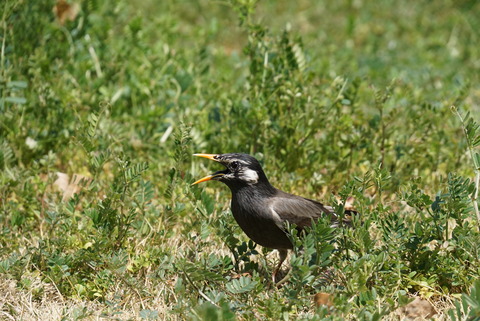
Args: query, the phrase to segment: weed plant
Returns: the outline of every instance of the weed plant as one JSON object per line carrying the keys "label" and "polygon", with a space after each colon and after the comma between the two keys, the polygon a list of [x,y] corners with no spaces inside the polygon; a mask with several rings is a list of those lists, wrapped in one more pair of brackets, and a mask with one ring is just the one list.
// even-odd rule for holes
{"label": "weed plant", "polygon": [[[361,320],[400,319],[396,311],[417,296],[432,301],[441,320],[478,320],[480,316],[480,216],[478,202],[480,171],[480,34],[480,5],[475,1],[436,2],[294,1],[102,1],[7,0],[0,4],[0,281],[6,294],[0,305],[2,314],[11,319],[71,319],[252,320]],[[222,184],[189,185],[216,165],[193,161],[191,153],[247,152],[259,159],[272,183],[283,190],[332,204],[341,216],[350,197],[361,215],[354,217],[353,228],[333,228],[320,219],[304,237],[290,231],[295,248],[284,271],[285,281],[276,287],[269,279],[277,257],[275,251],[257,246],[244,235],[229,212],[229,191]],[[332,294],[332,306],[315,306],[312,297],[321,292]]]}

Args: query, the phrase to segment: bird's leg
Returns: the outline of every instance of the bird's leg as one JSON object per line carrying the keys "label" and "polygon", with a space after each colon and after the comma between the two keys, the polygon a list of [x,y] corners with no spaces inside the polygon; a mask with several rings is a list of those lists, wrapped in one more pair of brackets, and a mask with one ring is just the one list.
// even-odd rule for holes
{"label": "bird's leg", "polygon": [[278,249],[279,255],[279,262],[272,275],[272,280],[275,285],[276,281],[276,278],[277,274],[280,270],[281,266],[287,257],[288,255],[288,250],[286,249]]}

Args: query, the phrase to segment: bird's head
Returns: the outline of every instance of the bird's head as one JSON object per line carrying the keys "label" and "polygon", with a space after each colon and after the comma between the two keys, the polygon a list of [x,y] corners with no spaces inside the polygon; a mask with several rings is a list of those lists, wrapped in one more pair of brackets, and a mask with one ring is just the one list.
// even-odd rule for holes
{"label": "bird's head", "polygon": [[217,162],[225,166],[226,170],[219,171],[198,180],[192,184],[192,185],[211,180],[215,180],[223,182],[231,188],[238,186],[253,185],[260,183],[269,183],[258,160],[248,154],[234,153],[229,153],[227,154],[194,154],[194,156],[203,157]]}

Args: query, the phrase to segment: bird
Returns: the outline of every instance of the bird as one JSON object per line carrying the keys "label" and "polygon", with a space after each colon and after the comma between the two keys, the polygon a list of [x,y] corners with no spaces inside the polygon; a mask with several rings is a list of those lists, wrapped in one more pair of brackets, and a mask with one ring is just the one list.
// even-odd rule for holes
{"label": "bird", "polygon": [[[272,279],[274,283],[282,265],[288,255],[288,251],[293,249],[293,245],[290,239],[286,228],[287,224],[294,225],[300,231],[307,227],[311,226],[312,222],[325,215],[329,216],[334,225],[338,223],[340,219],[332,207],[317,201],[288,193],[273,187],[270,183],[259,161],[251,155],[242,153],[208,154],[194,154],[194,156],[206,158],[218,162],[226,168],[195,181],[192,185],[212,180],[222,182],[230,188],[232,194],[231,203],[231,211],[237,223],[248,237],[256,243],[264,247],[278,250],[280,259],[272,275]],[[353,210],[345,210],[345,215],[348,216],[357,213]]]}

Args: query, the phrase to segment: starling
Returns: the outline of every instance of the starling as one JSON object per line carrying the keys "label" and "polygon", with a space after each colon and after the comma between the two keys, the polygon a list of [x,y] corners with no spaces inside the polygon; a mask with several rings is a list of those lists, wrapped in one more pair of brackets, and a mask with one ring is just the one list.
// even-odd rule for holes
{"label": "starling", "polygon": [[[279,250],[280,260],[272,276],[275,283],[277,273],[288,254],[288,250],[294,248],[285,228],[285,222],[293,224],[300,230],[311,225],[313,221],[325,215],[329,215],[333,223],[338,222],[338,216],[331,206],[326,206],[319,202],[299,196],[287,193],[273,187],[269,182],[258,160],[248,154],[234,153],[226,154],[194,154],[194,156],[203,157],[217,162],[225,166],[226,170],[218,171],[196,181],[192,185],[211,180],[223,182],[229,187],[232,193],[231,210],[236,221],[248,237],[261,246]],[[345,214],[350,215],[356,212],[352,210],[346,210]]]}

